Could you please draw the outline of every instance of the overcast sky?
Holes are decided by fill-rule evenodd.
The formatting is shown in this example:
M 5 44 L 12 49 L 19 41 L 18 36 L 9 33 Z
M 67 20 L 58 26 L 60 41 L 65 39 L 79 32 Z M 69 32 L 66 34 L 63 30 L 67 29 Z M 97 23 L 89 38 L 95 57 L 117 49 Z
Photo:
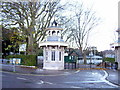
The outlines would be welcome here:
M 83 2 L 84 2 L 85 7 L 92 7 L 92 10 L 96 12 L 96 16 L 101 18 L 101 23 L 96 27 L 94 29 L 90 36 L 90 46 L 96 46 L 98 50 L 98 51 L 109 50 L 110 48 L 110 44 L 114 42 L 117 35 L 116 31 L 118 27 L 118 4 L 119 0 L 82 0 Z M 80 2 L 81 0 L 71 0 L 69 1 L 73 2 L 71 1 L 76 1 Z M 63 0 L 64 3 L 65 0 Z M 115 35 L 116 33 L 116 36 Z
M 92 37 L 91 35 L 91 45 L 97 46 L 98 50 L 100 51 L 108 49 L 110 49 L 110 44 L 114 42 L 116 36 L 114 35 L 117 34 L 116 31 L 118 27 L 118 1 L 120 0 L 83 0 L 87 2 L 84 3 L 92 4 L 93 6 L 93 10 L 95 10 L 97 15 L 101 18 L 102 22 L 94 29 L 97 31 Z M 89 3 L 90 2 L 92 3 Z
M 98 50 L 100 51 L 108 49 L 110 49 L 110 44 L 114 42 L 115 42 L 115 36 L 116 38 L 115 34 L 117 34 L 116 31 L 118 27 L 118 1 L 120 0 L 84 0 L 87 1 L 93 1 L 93 8 L 96 12 L 96 13 L 100 18 L 101 16 L 102 21 L 100 25 L 99 26 L 95 28 L 98 32 L 92 37 L 91 38 L 91 45 L 97 46 Z

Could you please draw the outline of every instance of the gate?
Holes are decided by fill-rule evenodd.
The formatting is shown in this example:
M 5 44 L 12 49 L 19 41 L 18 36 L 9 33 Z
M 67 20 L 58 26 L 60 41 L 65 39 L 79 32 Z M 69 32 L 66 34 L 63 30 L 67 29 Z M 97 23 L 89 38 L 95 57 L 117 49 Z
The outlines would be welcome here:
M 83 64 L 85 63 L 81 64 L 80 61 L 82 60 L 78 60 L 78 57 L 76 56 L 65 56 L 64 59 L 64 69 L 113 69 L 117 70 L 118 66 L 118 63 L 116 62 L 113 63 L 109 62 L 103 62 L 96 64 L 91 63 L 87 64 Z
M 77 57 L 75 56 L 65 56 L 64 59 L 64 69 L 76 69 L 77 67 Z

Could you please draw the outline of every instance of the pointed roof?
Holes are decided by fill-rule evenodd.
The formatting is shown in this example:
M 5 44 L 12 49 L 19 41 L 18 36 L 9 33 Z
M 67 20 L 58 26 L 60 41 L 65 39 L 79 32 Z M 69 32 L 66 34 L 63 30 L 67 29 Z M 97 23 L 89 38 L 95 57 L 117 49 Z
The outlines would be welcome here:
M 55 20 L 55 18 L 52 24 L 52 26 L 57 26 L 58 24 Z
M 58 24 L 54 18 L 54 21 L 53 21 L 51 26 L 45 29 L 48 30 L 64 30 L 59 26 L 58 25 Z

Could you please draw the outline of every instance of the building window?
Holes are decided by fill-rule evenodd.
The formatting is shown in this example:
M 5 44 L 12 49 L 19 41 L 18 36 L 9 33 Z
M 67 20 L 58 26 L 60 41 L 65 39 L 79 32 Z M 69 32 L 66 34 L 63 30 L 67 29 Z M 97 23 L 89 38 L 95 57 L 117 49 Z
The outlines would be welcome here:
M 50 30 L 48 34 L 50 35 Z
M 52 35 L 56 35 L 56 32 L 54 31 L 52 31 Z
M 59 61 L 61 61 L 61 52 L 59 52 Z
M 55 51 L 52 51 L 52 61 L 55 61 Z
M 48 59 L 48 52 L 46 52 L 46 62 Z
M 120 43 L 120 36 L 118 39 L 118 43 Z
M 57 35 L 59 35 L 59 31 L 57 31 Z

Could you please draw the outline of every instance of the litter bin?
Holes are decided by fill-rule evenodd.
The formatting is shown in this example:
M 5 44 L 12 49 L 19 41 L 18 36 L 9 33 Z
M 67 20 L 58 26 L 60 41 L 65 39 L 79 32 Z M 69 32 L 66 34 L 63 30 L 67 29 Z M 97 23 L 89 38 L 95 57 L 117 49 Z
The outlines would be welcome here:
M 118 67 L 118 62 L 115 62 L 115 68 L 117 71 Z

